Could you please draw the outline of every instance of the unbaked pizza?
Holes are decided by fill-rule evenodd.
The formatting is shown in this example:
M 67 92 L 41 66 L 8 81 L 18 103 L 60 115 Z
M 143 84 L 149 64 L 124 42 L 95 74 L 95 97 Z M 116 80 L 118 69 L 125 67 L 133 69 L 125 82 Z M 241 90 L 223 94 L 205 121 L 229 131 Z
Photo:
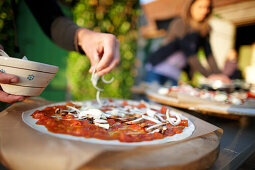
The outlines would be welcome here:
M 139 143 L 144 144 L 152 144 L 180 140 L 189 137 L 193 132 L 195 128 L 194 124 L 186 117 L 182 115 L 179 111 L 171 109 L 165 106 L 151 105 L 143 101 L 122 100 L 114 99 L 104 99 L 100 106 L 96 101 L 76 102 L 69 102 L 61 104 L 57 104 L 46 106 L 31 112 L 28 112 L 23 115 L 23 119 L 27 124 L 36 129 L 53 135 L 55 134 L 65 138 L 74 137 L 78 140 L 89 141 L 92 139 L 98 143 L 105 143 L 113 144 L 128 143 L 135 144 Z

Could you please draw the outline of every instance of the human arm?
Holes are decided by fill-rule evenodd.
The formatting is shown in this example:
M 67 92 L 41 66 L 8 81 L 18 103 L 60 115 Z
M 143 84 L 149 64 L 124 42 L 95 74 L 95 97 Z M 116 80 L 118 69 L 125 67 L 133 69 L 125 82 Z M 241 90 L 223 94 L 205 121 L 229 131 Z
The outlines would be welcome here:
M 192 71 L 197 71 L 210 80 L 221 80 L 222 82 L 229 83 L 230 81 L 230 79 L 225 75 L 220 72 L 214 72 L 211 70 L 207 70 L 209 69 L 204 68 L 198 59 L 198 58 L 195 54 L 194 56 L 190 56 L 188 59 L 188 62 L 191 67 L 194 70 Z M 208 61 L 208 62 L 214 60 L 214 61 L 216 60 L 209 58 L 213 56 L 209 56 Z
M 207 40 L 204 38 L 200 37 L 200 35 L 195 33 L 188 36 L 191 36 L 185 39 L 190 39 L 192 39 L 194 43 L 195 42 L 193 46 L 191 45 L 187 45 L 186 54 L 188 57 L 188 62 L 193 70 L 196 71 L 197 71 L 206 77 L 210 76 L 212 74 L 220 74 L 221 72 L 218 67 L 216 62 L 212 54 L 211 48 L 210 47 L 209 40 Z M 204 50 L 206 57 L 207 62 L 209 66 L 209 68 L 205 68 L 201 63 L 198 58 L 197 54 L 200 46 L 204 47 Z M 182 44 L 183 47 L 186 43 L 186 42 L 185 40 Z M 192 44 L 192 42 L 189 42 L 187 43 Z
M 196 71 L 200 73 L 204 76 L 207 77 L 213 73 L 211 71 L 207 69 L 203 66 L 202 65 L 197 56 L 198 55 L 191 55 L 193 56 L 189 56 L 188 59 L 188 63 L 190 66 L 193 72 Z
M 97 72 L 99 76 L 100 76 L 109 72 L 118 64 L 120 60 L 119 43 L 115 36 L 110 34 L 102 33 L 95 32 L 79 26 L 75 24 L 72 20 L 66 17 L 62 12 L 59 6 L 55 0 L 42 0 L 44 1 L 25 0 L 30 9 L 38 22 L 40 26 L 45 33 L 54 43 L 63 48 L 70 51 L 76 51 L 85 54 L 90 58 L 91 66 L 90 73 L 96 63 L 98 63 Z
M 193 70 L 193 71 L 197 71 L 210 80 L 214 81 L 215 80 L 221 80 L 221 81 L 226 83 L 230 83 L 230 79 L 225 75 L 220 72 L 213 72 L 210 70 L 204 68 L 198 59 L 199 58 L 195 55 L 194 56 L 190 56 L 188 59 L 188 62 L 189 64 Z M 213 56 L 209 56 L 208 60 L 210 61 L 214 60 L 214 61 L 216 60 L 212 59 L 209 58 Z
M 215 80 L 219 80 L 225 83 L 230 83 L 231 81 L 228 77 L 227 75 L 223 74 L 221 70 L 219 68 L 213 55 L 212 54 L 211 46 L 210 45 L 209 40 L 209 36 L 208 36 L 206 37 L 205 37 L 204 41 L 203 45 L 204 44 L 205 53 L 207 57 L 207 59 L 211 72 L 210 76 L 208 76 L 208 79 L 213 81 Z
M 164 40 L 163 41 L 162 47 L 161 47 L 157 50 L 149 55 L 148 60 L 148 62 L 152 64 L 154 66 L 165 60 L 166 58 L 178 50 L 179 50 L 179 45 L 180 39 L 184 36 L 185 32 L 184 23 L 182 19 L 180 18 L 175 18 L 171 23 L 167 32 L 167 34 Z
M 20 101 L 22 101 L 27 97 L 23 96 L 20 96 L 9 94 L 3 91 L 0 85 L 0 101 L 3 102 L 12 103 Z M 15 76 L 10 74 L 2 73 L 0 71 L 0 84 L 8 84 L 17 83 L 19 81 L 18 77 Z
M 204 76 L 207 77 L 211 74 L 213 73 L 211 69 L 210 68 L 208 69 L 203 66 L 199 60 L 197 55 L 199 50 L 201 46 L 204 46 L 204 41 L 201 40 L 203 40 L 201 37 L 200 33 L 195 31 L 192 31 L 188 33 L 181 39 L 180 44 L 181 52 L 182 50 L 186 57 L 187 55 L 187 60 L 188 64 L 191 69 L 189 72 L 190 76 L 192 76 L 195 71 L 199 72 L 200 73 Z M 207 57 L 207 61 L 214 61 L 214 60 L 210 58 L 213 56 L 208 54 L 210 53 L 206 53 Z M 204 48 L 205 50 L 205 47 Z

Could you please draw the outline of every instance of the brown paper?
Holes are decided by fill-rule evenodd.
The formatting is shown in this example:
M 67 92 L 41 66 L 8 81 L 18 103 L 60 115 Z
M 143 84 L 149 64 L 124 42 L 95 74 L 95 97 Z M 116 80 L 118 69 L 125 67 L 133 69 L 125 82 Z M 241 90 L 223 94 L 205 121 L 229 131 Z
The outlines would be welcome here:
M 110 146 L 105 146 L 97 144 L 91 144 L 83 142 L 62 139 L 41 133 L 31 128 L 24 123 L 21 116 L 22 112 L 50 103 L 45 101 L 30 100 L 28 104 L 24 102 L 15 104 L 0 113 L 0 157 L 2 162 L 11 169 L 27 170 L 31 169 L 45 169 L 49 170 L 66 169 L 70 170 L 75 169 L 84 165 L 101 153 L 108 150 L 119 150 L 134 149 L 134 147 Z M 185 113 L 182 113 L 187 117 L 195 124 L 195 130 L 191 137 L 185 139 L 188 140 L 211 133 L 218 130 L 222 132 L 219 128 L 195 117 Z M 166 146 L 179 142 L 171 142 L 164 145 Z M 145 146 L 148 147 L 156 147 L 154 146 Z M 158 146 L 164 146 L 163 144 Z

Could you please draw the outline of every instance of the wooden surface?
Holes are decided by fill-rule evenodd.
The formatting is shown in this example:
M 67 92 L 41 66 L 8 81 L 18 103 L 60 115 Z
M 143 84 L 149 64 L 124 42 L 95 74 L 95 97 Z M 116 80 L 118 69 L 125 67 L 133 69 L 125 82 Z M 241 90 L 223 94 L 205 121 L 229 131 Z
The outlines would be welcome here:
M 247 1 L 243 0 L 236 3 L 232 3 L 221 7 L 215 8 L 213 12 L 218 15 L 223 19 L 229 21 L 235 25 L 238 26 L 251 24 L 251 25 L 255 23 L 255 11 L 254 13 L 255 7 L 255 1 Z
M 74 142 L 69 140 L 65 140 L 57 138 L 38 132 L 27 126 L 20 119 L 20 114 L 22 111 L 31 109 L 42 105 L 49 104 L 49 102 L 44 100 L 37 100 L 32 99 L 22 103 L 19 103 L 8 108 L 0 114 L 0 121 L 4 121 L 7 123 L 0 126 L 0 144 L 1 142 L 0 148 L 1 162 L 3 163 L 12 169 L 43 169 L 47 167 L 47 169 L 61 169 L 65 168 L 72 169 L 79 169 L 83 170 L 88 169 L 167 169 L 204 169 L 210 167 L 217 157 L 219 150 L 220 138 L 223 132 L 215 131 L 205 135 L 174 143 L 170 143 L 159 145 L 138 147 L 125 150 L 109 149 L 105 150 L 105 148 L 100 150 L 101 145 L 92 145 L 82 142 Z M 16 133 L 17 128 L 22 130 L 22 136 L 27 136 L 29 142 L 24 142 L 27 140 L 21 139 L 23 143 L 15 140 Z M 15 127 L 7 131 L 8 124 L 5 119 L 15 123 Z M 93 148 L 97 148 L 99 152 L 94 152 Z M 32 150 L 28 146 L 36 146 Z M 95 155 L 89 159 L 90 153 Z M 19 119 L 17 122 L 15 118 Z M 37 152 L 38 149 L 42 151 Z M 51 154 L 47 156 L 50 152 Z M 84 160 L 89 160 L 88 162 Z
M 107 152 L 103 153 L 88 163 L 86 167 L 80 168 L 80 170 L 93 169 L 123 169 L 121 168 L 130 169 L 191 169 L 204 169 L 209 168 L 216 159 L 218 154 L 219 148 L 219 136 L 214 132 L 209 134 L 192 140 L 186 141 L 172 145 L 163 147 L 147 148 L 139 149 L 123 152 Z

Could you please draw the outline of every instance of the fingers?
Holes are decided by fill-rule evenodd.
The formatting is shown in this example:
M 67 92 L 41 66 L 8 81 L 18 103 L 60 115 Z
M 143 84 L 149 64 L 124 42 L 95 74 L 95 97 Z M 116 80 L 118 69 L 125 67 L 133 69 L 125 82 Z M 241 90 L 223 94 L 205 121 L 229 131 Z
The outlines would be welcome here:
M 5 84 L 17 83 L 19 80 L 17 76 L 5 73 L 1 73 L 0 71 L 0 83 Z
M 100 76 L 101 76 L 110 72 L 111 72 L 120 61 L 119 57 L 118 59 L 116 59 L 111 63 L 109 67 L 106 68 L 101 71 L 100 70 L 97 74 Z
M 209 76 L 208 79 L 214 81 L 212 80 L 216 81 L 214 80 L 219 80 L 223 82 L 224 83 L 230 83 L 231 81 L 226 75 L 222 74 L 213 74 Z
M 92 31 L 85 35 L 87 36 L 82 36 L 83 35 L 82 33 L 80 39 L 85 40 L 80 42 L 80 44 L 85 52 L 89 58 L 91 66 L 89 70 L 90 73 L 92 73 L 96 66 L 96 72 L 102 75 L 107 73 L 111 71 L 118 64 L 120 60 L 119 43 L 115 36 L 111 34 L 99 33 L 92 32 Z M 86 43 L 86 42 L 90 42 L 91 43 Z
M 0 101 L 10 103 L 12 103 L 25 100 L 26 97 L 22 96 L 18 96 L 9 94 L 4 92 L 4 90 L 3 92 L 0 86 Z M 5 73 L 0 73 L 0 83 L 5 84 L 18 83 L 19 80 L 17 76 Z
M 109 66 L 102 70 L 98 72 L 98 75 L 101 76 L 110 72 L 115 68 L 115 66 L 119 64 L 120 60 L 120 51 L 119 46 L 119 42 L 117 39 L 116 43 L 115 54 L 114 59 L 110 64 Z
M 101 59 L 98 64 L 97 68 L 97 72 L 98 72 L 104 69 L 105 68 L 106 68 L 113 62 L 115 55 L 115 49 L 117 48 L 117 44 L 116 41 L 117 41 L 114 35 L 107 35 L 107 40 L 102 43 L 104 44 L 102 44 L 104 47 L 103 55 Z
M 225 83 L 231 83 L 231 80 L 226 76 L 222 78 L 222 81 Z
M 26 97 L 22 96 L 11 95 L 4 92 L 0 90 L 0 101 L 10 103 L 15 103 L 16 102 L 25 100 Z
M 90 73 L 94 72 L 93 71 L 100 59 L 98 52 L 96 51 L 94 55 L 90 57 L 90 60 L 91 66 L 89 70 Z

